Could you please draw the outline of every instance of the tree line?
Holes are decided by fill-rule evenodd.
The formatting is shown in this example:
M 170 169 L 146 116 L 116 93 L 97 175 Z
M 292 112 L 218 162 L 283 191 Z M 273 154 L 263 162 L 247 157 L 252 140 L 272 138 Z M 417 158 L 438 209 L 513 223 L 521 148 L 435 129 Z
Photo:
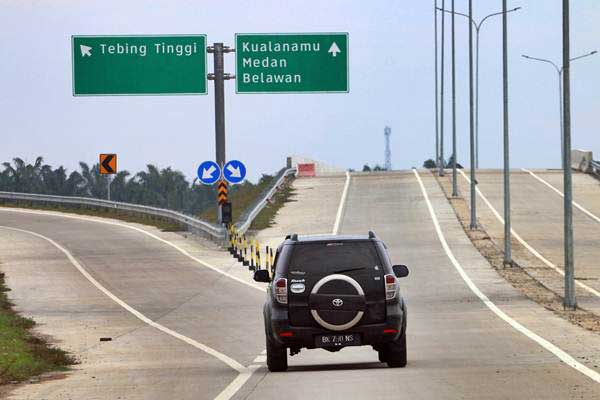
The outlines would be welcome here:
M 190 183 L 181 172 L 168 167 L 162 169 L 149 163 L 145 170 L 132 175 L 125 169 L 112 176 L 111 188 L 111 200 L 170 209 L 190 214 L 197 214 L 216 204 L 216 192 L 213 187 L 200 184 L 195 180 Z M 44 163 L 43 157 L 37 157 L 34 163 L 28 163 L 18 157 L 9 162 L 2 163 L 3 169 L 0 173 L 0 191 L 31 193 L 54 195 L 88 197 L 106 199 L 110 176 L 100 174 L 99 164 L 89 165 L 84 162 L 79 162 L 79 170 L 69 171 L 62 166 L 56 168 Z M 230 193 L 240 190 L 247 190 L 258 185 L 263 185 L 273 177 L 269 175 L 264 175 L 256 185 L 247 181 L 230 189 Z

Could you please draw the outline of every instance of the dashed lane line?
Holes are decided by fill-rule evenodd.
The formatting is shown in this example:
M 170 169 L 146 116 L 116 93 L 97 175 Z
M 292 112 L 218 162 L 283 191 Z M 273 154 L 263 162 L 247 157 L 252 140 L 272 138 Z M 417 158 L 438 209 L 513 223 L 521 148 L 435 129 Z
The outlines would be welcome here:
M 573 357 L 549 341 L 530 330 L 508 315 L 503 311 L 494 303 L 478 288 L 465 271 L 454 255 L 447 242 L 444 234 L 439 223 L 438 219 L 425 187 L 417 170 L 413 169 L 414 174 L 418 182 L 427 205 L 429 213 L 439 240 L 446 254 L 457 271 L 472 292 L 495 314 L 510 325 L 516 330 L 535 342 L 548 351 L 556 356 L 560 360 L 572 368 L 585 375 L 596 382 L 600 384 L 600 374 L 575 360 Z

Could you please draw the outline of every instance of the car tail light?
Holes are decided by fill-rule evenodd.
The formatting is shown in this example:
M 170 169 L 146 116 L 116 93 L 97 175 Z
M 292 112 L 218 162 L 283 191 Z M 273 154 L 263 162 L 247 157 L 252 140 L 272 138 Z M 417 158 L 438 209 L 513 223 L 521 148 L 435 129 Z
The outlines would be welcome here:
M 385 282 L 386 301 L 387 300 L 391 300 L 395 298 L 398 288 L 398 283 L 397 278 L 394 276 L 396 275 L 388 274 L 384 276 Z
M 389 328 L 390 329 L 384 329 L 383 332 L 385 334 L 394 334 L 398 333 L 398 330 Z
M 285 278 L 280 278 L 275 281 L 274 287 L 276 300 L 281 304 L 287 304 L 288 302 L 287 287 L 287 279 Z
M 282 331 L 284 332 L 280 332 L 279 335 L 281 337 L 291 337 L 293 336 L 293 332 L 289 331 Z

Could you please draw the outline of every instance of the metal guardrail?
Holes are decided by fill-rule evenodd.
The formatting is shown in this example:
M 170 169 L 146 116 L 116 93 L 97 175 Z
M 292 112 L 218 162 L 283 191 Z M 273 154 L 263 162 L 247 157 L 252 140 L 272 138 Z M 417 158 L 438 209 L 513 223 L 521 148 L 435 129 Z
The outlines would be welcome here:
M 128 203 L 117 202 L 93 198 L 36 194 L 9 192 L 0 192 L 0 199 L 30 201 L 63 204 L 83 205 L 127 211 L 165 218 L 180 223 L 193 231 L 201 231 L 206 233 L 215 238 L 224 239 L 226 235 L 225 229 L 182 213 L 166 209 Z
M 592 160 L 591 163 L 591 165 L 595 173 L 600 174 L 600 161 Z
M 237 231 L 241 234 L 245 233 L 253 221 L 256 217 L 268 203 L 268 200 L 272 198 L 273 196 L 283 183 L 287 177 L 296 173 L 296 168 L 290 168 L 288 169 L 282 169 L 276 176 L 275 183 L 271 185 L 271 187 L 262 194 L 252 207 L 248 208 L 251 210 L 242 214 L 239 221 L 236 223 Z
M 211 236 L 216 239 L 226 239 L 227 233 L 225 228 L 176 211 L 154 207 L 135 204 L 111 201 L 101 199 L 82 197 L 35 194 L 11 192 L 4 192 L 0 191 L 0 199 L 28 201 L 62 204 L 83 205 L 113 209 L 132 212 L 165 218 L 174 221 L 183 225 L 193 232 L 202 232 Z M 245 212 L 237 225 L 242 232 L 246 231 L 254 219 L 266 205 L 268 201 L 275 193 L 281 185 L 286 177 L 296 172 L 296 169 L 282 169 L 278 174 L 274 184 L 262 194 L 249 211 Z

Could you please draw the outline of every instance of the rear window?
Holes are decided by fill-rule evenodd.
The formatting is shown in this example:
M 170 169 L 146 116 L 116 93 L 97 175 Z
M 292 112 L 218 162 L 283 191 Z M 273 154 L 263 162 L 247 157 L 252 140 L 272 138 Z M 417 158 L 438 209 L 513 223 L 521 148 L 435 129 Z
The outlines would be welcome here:
M 321 243 L 310 243 L 294 245 L 291 259 L 289 265 L 292 271 L 302 271 L 308 273 L 334 273 L 344 271 L 361 269 L 366 268 L 370 269 L 377 265 L 381 265 L 373 242 L 364 241 L 366 242 L 343 242 Z

